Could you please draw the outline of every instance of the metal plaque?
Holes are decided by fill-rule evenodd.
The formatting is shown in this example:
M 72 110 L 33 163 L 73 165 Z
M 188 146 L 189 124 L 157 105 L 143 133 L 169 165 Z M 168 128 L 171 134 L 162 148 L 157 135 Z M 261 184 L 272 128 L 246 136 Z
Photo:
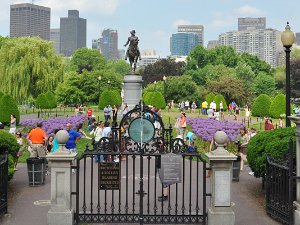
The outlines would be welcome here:
M 136 118 L 138 119 L 134 119 L 130 124 L 129 129 L 129 135 L 132 140 L 137 143 L 141 142 L 144 143 L 148 142 L 152 139 L 153 139 L 155 132 L 155 128 L 153 123 L 147 119 L 143 118 Z
M 231 176 L 230 171 L 215 171 L 215 180 L 214 178 L 215 184 L 214 183 L 215 198 L 214 205 L 217 207 L 222 207 L 231 206 L 230 203 L 230 190 Z
M 161 182 L 167 184 L 181 183 L 182 177 L 182 160 L 183 160 L 181 155 L 177 155 L 173 153 L 167 153 L 169 154 L 161 155 L 161 166 L 160 173 Z
M 100 190 L 119 190 L 120 188 L 120 164 L 115 162 L 101 162 L 100 165 L 99 177 L 100 185 Z

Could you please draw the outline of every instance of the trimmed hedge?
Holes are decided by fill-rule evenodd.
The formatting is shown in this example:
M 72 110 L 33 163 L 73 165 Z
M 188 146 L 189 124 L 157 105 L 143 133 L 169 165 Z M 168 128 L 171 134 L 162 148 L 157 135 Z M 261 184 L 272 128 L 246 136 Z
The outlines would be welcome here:
M 214 100 L 215 96 L 215 94 L 211 92 L 212 93 L 210 93 L 206 96 L 206 100 L 208 104 L 208 107 L 213 100 Z
M 7 151 L 8 152 L 9 168 L 9 178 L 12 178 L 14 173 L 14 164 L 17 159 L 17 153 L 19 149 L 19 146 L 14 136 L 10 134 L 5 131 L 0 131 L 0 154 L 2 154 Z
M 286 96 L 283 94 L 279 94 L 275 96 L 275 97 L 271 103 L 270 109 L 269 112 L 270 116 L 274 118 L 278 118 L 281 114 L 285 114 L 286 110 Z
M 223 95 L 219 94 L 214 97 L 215 104 L 216 102 L 217 111 L 221 110 L 220 109 L 220 103 L 222 100 L 223 105 L 223 109 L 225 110 L 229 109 L 228 108 L 225 98 L 224 99 Z
M 164 98 L 162 94 L 159 92 L 156 91 L 152 92 L 146 92 L 143 96 L 143 100 L 146 105 L 149 105 L 154 106 L 160 109 L 164 109 L 166 107 L 166 103 Z
M 271 104 L 271 100 L 269 96 L 265 94 L 260 94 L 255 100 L 253 104 L 252 111 L 252 115 L 255 116 L 264 116 L 269 115 L 270 106 Z
M 120 93 L 116 90 L 107 90 L 103 92 L 102 93 L 100 97 L 98 106 L 100 110 L 101 109 L 104 109 L 106 105 L 111 105 L 111 106 L 115 105 L 120 106 L 122 103 L 122 99 Z
M 247 159 L 250 167 L 256 177 L 264 177 L 266 172 L 266 154 L 268 153 L 272 158 L 279 159 L 284 159 L 288 151 L 288 143 L 291 137 L 293 141 L 294 151 L 296 153 L 296 147 L 295 128 L 287 127 L 289 128 L 277 129 L 269 131 L 263 131 L 259 133 L 252 138 L 250 140 L 247 146 Z
M 0 122 L 8 126 L 10 125 L 10 115 L 15 115 L 17 120 L 17 124 L 19 124 L 20 118 L 20 114 L 16 101 L 9 95 L 3 95 L 0 100 Z

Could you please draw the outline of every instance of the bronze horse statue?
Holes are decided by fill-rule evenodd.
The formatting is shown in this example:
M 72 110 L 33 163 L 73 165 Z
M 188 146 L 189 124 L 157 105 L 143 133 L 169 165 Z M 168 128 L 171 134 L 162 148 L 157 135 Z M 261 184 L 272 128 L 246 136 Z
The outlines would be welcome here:
M 131 35 L 128 39 L 125 45 L 124 45 L 125 47 L 129 44 L 128 50 L 127 50 L 125 59 L 126 61 L 128 56 L 130 64 L 131 70 L 129 71 L 133 74 L 135 73 L 136 65 L 138 59 L 140 59 L 141 61 L 140 52 L 138 46 L 138 44 L 139 40 L 137 36 L 135 36 L 135 30 L 130 31 Z

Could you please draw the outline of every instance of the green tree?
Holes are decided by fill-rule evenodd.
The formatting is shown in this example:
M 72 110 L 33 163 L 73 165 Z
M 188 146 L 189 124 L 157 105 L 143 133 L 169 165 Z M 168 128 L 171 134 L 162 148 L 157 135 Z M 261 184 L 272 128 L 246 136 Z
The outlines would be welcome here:
M 187 58 L 187 67 L 186 65 L 187 70 L 193 69 L 194 70 L 205 67 L 210 61 L 208 55 L 208 50 L 202 46 L 201 45 L 197 45 L 189 54 Z
M 120 106 L 122 102 L 121 96 L 120 93 L 115 90 L 105 90 L 101 95 L 99 102 L 99 106 L 98 104 L 99 109 L 104 109 L 106 105 L 111 105 L 111 106 L 115 105 Z
M 261 72 L 263 72 L 267 74 L 271 74 L 271 67 L 268 63 L 263 60 L 260 60 L 257 56 L 246 53 L 243 53 L 241 56 L 242 61 L 243 61 L 248 65 L 250 66 L 253 72 L 257 75 Z
M 51 110 L 52 109 L 57 107 L 57 102 L 56 97 L 53 92 L 49 91 L 45 93 L 45 96 L 48 103 L 48 106 Z
M 146 86 L 150 83 L 152 83 L 155 81 L 159 81 L 163 80 L 163 76 L 169 77 L 170 76 L 179 76 L 183 74 L 183 68 L 185 64 L 182 62 L 175 62 L 175 60 L 170 58 L 166 58 L 168 59 L 161 59 L 152 64 L 147 65 L 144 69 L 140 71 L 140 75 L 142 75 L 143 79 L 143 85 Z
M 37 98 L 35 103 L 36 107 L 38 107 L 40 109 L 49 109 L 50 107 L 50 103 L 49 105 L 48 99 L 45 93 L 40 93 L 42 94 L 39 94 Z
M 269 112 L 270 116 L 274 118 L 278 118 L 281 114 L 285 114 L 286 110 L 286 104 L 285 106 L 286 100 L 286 96 L 282 94 L 277 94 L 279 95 L 276 95 L 274 99 L 273 99 L 271 103 Z
M 36 98 L 38 94 L 48 91 L 54 90 L 58 84 L 63 80 L 63 74 L 64 68 L 61 56 L 55 55 L 52 43 L 36 37 L 22 37 L 18 38 L 7 38 L 2 45 L 0 51 L 0 90 L 12 96 L 19 103 L 31 97 Z
M 71 60 L 71 64 L 75 67 L 77 72 L 81 74 L 84 71 L 82 70 L 92 71 L 98 69 L 103 69 L 105 66 L 105 60 L 103 55 L 97 50 L 96 49 L 80 48 L 81 49 L 77 49 L 74 53 Z
M 286 81 L 285 68 L 283 67 L 278 67 L 276 68 L 275 68 L 274 72 L 274 76 L 276 88 L 277 91 L 282 91 L 282 93 L 285 89 L 285 79 Z
M 252 70 L 250 66 L 243 62 L 238 62 L 238 63 L 235 69 L 236 74 L 237 78 L 241 79 L 243 83 L 245 88 L 246 95 L 249 99 L 252 96 L 253 92 L 253 82 L 255 78 L 255 74 Z
M 114 71 L 116 73 L 121 75 L 122 77 L 130 71 L 130 63 L 129 65 L 126 61 L 122 60 L 108 60 L 106 63 L 105 69 Z
M 222 64 L 228 67 L 234 68 L 237 64 L 239 59 L 239 57 L 235 50 L 232 47 L 228 46 L 218 46 L 209 50 L 208 51 L 208 58 L 210 63 L 214 65 L 218 65 Z
M 0 120 L 3 124 L 8 125 L 10 125 L 10 115 L 15 115 L 17 120 L 17 124 L 19 124 L 20 118 L 20 114 L 16 101 L 9 95 L 3 95 L 0 99 Z
M 299 98 L 300 96 L 300 75 L 299 77 L 300 71 L 300 61 L 299 59 L 291 62 L 290 72 L 291 76 L 291 97 L 295 98 Z
M 252 115 L 255 116 L 264 116 L 269 115 L 269 112 L 271 103 L 271 99 L 268 95 L 264 94 L 262 94 L 258 96 L 254 101 L 252 109 Z
M 261 72 L 261 73 L 257 74 L 259 75 L 254 79 L 254 87 L 253 89 L 256 94 L 257 95 L 264 94 L 273 95 L 275 92 L 275 81 L 274 77 L 271 76 Z
M 231 102 L 234 100 L 238 102 L 240 103 L 238 104 L 243 104 L 247 101 L 247 97 L 245 93 L 244 85 L 241 80 L 232 75 L 225 75 L 216 80 L 209 82 L 208 86 L 208 90 L 215 93 L 219 93 L 223 95 L 226 101 L 227 102 Z

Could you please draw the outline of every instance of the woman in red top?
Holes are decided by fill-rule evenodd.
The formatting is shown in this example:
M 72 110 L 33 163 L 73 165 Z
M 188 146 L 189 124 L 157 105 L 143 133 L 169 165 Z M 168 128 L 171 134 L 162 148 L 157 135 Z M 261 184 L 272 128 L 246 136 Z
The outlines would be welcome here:
M 92 109 L 89 107 L 86 114 L 87 114 L 88 117 L 91 117 L 92 115 Z

